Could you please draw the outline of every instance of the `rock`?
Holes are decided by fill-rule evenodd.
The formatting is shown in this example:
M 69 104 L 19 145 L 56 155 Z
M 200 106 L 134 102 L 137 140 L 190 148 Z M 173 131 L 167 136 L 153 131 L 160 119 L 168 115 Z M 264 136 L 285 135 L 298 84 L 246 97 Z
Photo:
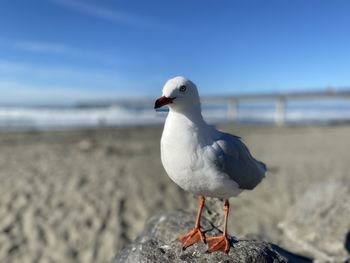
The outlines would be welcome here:
M 241 263 L 245 262 L 258 263 L 270 263 L 287 262 L 287 259 L 282 256 L 266 242 L 253 240 L 239 240 L 233 237 L 230 237 L 231 248 L 228 254 L 220 252 L 211 253 L 207 253 L 207 246 L 202 243 L 196 244 L 183 251 L 179 241 L 176 241 L 176 237 L 192 229 L 194 225 L 195 214 L 190 214 L 180 211 L 176 211 L 165 215 L 156 217 L 150 220 L 142 234 L 137 238 L 135 242 L 123 249 L 116 257 L 112 263 L 156 262 L 160 262 L 164 263 L 169 262 L 214 262 Z M 207 237 L 220 234 L 219 230 L 213 226 L 213 223 L 203 218 L 202 221 L 202 227 L 205 231 Z
M 285 220 L 278 225 L 285 236 L 283 245 L 288 247 L 293 252 L 312 257 L 318 262 L 343 262 L 350 261 L 349 253 L 350 217 L 350 185 L 349 181 L 330 181 L 316 184 L 310 187 L 297 201 L 294 206 L 287 211 Z

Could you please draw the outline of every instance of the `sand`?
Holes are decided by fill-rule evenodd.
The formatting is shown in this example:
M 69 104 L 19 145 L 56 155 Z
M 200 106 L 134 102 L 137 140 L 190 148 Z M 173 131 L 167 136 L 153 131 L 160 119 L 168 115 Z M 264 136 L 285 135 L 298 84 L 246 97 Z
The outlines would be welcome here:
M 190 194 L 183 192 L 167 177 L 161 165 L 159 154 L 160 127 L 139 127 L 92 130 L 0 133 L 0 262 L 110 262 L 115 253 L 140 233 L 146 221 L 150 216 L 175 209 L 196 210 L 197 200 Z M 283 237 L 276 226 L 284 217 L 288 208 L 307 189 L 315 182 L 337 178 L 349 181 L 350 165 L 348 152 L 350 143 L 350 126 L 303 126 L 289 127 L 224 125 L 220 129 L 241 136 L 256 157 L 266 162 L 270 170 L 269 174 L 262 184 L 253 191 L 244 192 L 239 198 L 231 199 L 231 211 L 228 231 L 235 236 L 258 235 L 276 243 L 280 242 Z M 212 199 L 209 203 L 210 208 L 222 215 L 222 202 Z M 219 216 L 215 212 L 208 216 Z

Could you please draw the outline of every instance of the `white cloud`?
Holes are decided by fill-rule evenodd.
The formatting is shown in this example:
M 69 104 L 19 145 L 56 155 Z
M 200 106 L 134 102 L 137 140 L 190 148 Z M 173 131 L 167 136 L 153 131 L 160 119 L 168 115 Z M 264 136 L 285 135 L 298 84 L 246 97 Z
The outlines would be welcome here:
M 48 101 L 48 103 L 60 101 L 67 99 L 67 103 L 71 103 L 78 98 L 89 97 L 86 91 L 79 91 L 75 88 L 52 86 L 47 86 L 43 87 L 36 85 L 35 86 L 29 85 L 16 81 L 6 81 L 0 81 L 1 102 L 4 103 L 12 102 L 10 103 L 37 102 L 41 102 Z
M 80 101 L 87 101 L 110 100 L 126 97 L 125 94 L 119 90 L 107 90 L 103 91 L 96 89 L 91 90 L 91 89 L 78 88 L 74 86 L 44 85 L 37 85 L 22 83 L 21 81 L 7 80 L 0 80 L 0 94 L 1 92 L 0 104 L 19 104 L 34 105 L 43 104 L 47 105 L 52 104 L 73 104 Z
M 100 83 L 102 86 L 107 83 L 119 82 L 126 83 L 126 79 L 124 78 L 114 70 L 106 70 L 102 71 L 98 69 L 86 69 L 70 67 L 61 67 L 49 65 L 40 65 L 28 62 L 19 61 L 15 61 L 4 60 L 0 58 L 0 77 L 5 75 L 18 76 L 28 76 L 39 79 L 50 79 L 58 81 L 63 80 L 80 80 L 91 83 Z
M 35 41 L 21 40 L 13 40 L 11 44 L 12 48 L 28 51 L 42 53 L 68 53 L 71 51 L 71 47 L 68 46 L 64 44 L 58 43 L 51 43 Z
M 107 8 L 95 5 L 89 4 L 85 2 L 74 0 L 51 0 L 51 2 L 82 13 L 101 19 L 112 22 L 114 22 L 136 27 L 142 28 L 155 29 L 161 29 L 160 25 L 155 22 L 149 18 L 147 19 L 124 11 L 107 9 Z
M 97 69 L 92 69 L 86 70 L 78 68 L 57 67 L 42 65 L 38 65 L 26 62 L 16 62 L 0 59 L 0 104 L 9 103 L 42 103 L 46 104 L 59 103 L 70 103 L 83 100 L 96 100 L 105 99 L 124 98 L 134 96 L 143 96 L 139 94 L 137 88 L 139 84 L 139 80 L 131 80 L 121 75 L 114 71 L 101 71 Z
M 6 48 L 23 51 L 37 53 L 44 53 L 51 54 L 66 55 L 72 57 L 85 58 L 99 61 L 105 63 L 111 64 L 115 63 L 115 59 L 111 58 L 110 54 L 107 54 L 91 50 L 88 50 L 68 45 L 63 43 L 48 42 L 33 40 L 13 39 L 1 38 L 0 36 L 0 46 Z

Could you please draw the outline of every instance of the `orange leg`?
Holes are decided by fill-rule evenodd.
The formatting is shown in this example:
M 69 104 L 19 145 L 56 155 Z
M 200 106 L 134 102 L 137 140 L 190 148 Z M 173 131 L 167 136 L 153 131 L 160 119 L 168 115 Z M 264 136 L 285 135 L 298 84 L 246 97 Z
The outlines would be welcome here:
M 205 244 L 205 237 L 203 233 L 201 232 L 200 227 L 200 221 L 202 213 L 203 207 L 204 207 L 205 199 L 203 196 L 200 196 L 199 199 L 199 203 L 200 203 L 196 221 L 194 229 L 192 230 L 188 233 L 177 238 L 177 240 L 181 241 L 183 249 L 184 249 L 192 245 L 201 241 L 203 241 Z
M 226 198 L 224 205 L 224 230 L 223 235 L 214 237 L 211 237 L 207 238 L 208 250 L 208 252 L 221 251 L 228 253 L 230 248 L 230 244 L 228 239 L 227 236 L 227 222 L 229 211 L 229 202 Z

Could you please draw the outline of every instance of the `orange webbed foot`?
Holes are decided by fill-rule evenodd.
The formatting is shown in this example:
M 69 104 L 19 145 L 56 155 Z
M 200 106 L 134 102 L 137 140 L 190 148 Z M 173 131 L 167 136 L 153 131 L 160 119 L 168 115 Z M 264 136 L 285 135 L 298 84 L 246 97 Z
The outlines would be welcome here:
M 182 248 L 185 249 L 190 246 L 201 241 L 203 241 L 205 244 L 205 237 L 204 235 L 199 228 L 194 228 L 194 229 L 190 231 L 190 232 L 179 237 L 176 239 L 179 240 L 182 244 Z
M 223 236 L 210 237 L 206 239 L 208 246 L 208 252 L 222 251 L 223 252 L 228 253 L 230 248 L 230 244 L 229 241 L 226 236 L 222 235 Z

